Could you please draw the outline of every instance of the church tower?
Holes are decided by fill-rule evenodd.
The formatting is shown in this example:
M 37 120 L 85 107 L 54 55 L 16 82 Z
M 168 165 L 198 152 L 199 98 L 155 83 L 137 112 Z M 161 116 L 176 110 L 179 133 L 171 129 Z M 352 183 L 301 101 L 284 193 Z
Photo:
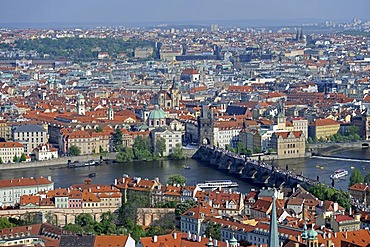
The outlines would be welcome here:
M 81 94 L 80 93 L 77 97 L 77 114 L 80 115 L 85 115 L 85 100 L 83 95 Z
M 113 120 L 114 118 L 114 113 L 113 109 L 112 104 L 110 104 L 108 109 L 107 112 L 107 116 L 108 120 Z
M 179 94 L 179 90 L 177 85 L 176 84 L 175 80 L 174 79 L 170 90 L 171 100 L 171 104 L 172 108 L 177 108 L 179 107 L 179 103 L 181 95 Z

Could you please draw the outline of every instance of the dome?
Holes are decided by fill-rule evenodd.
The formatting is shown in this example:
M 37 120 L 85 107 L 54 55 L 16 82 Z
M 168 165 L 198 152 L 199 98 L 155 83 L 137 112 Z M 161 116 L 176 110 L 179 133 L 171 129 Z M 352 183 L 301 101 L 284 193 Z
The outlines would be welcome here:
M 84 96 L 82 94 L 78 94 L 77 98 L 80 99 L 84 99 Z
M 156 105 L 154 110 L 150 111 L 148 118 L 149 119 L 165 119 L 165 112 L 161 109 L 160 109 L 158 105 Z
M 308 238 L 311 239 L 316 239 L 318 235 L 318 234 L 314 229 L 313 227 L 308 233 Z
M 233 234 L 231 239 L 229 241 L 230 245 L 236 245 L 237 244 L 237 240 L 234 235 L 235 234 Z

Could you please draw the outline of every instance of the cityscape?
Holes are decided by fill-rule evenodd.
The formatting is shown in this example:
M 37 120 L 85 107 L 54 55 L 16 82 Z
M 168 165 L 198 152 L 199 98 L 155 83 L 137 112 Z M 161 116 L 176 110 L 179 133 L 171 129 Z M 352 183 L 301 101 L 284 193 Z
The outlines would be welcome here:
M 366 1 L 351 4 L 341 0 L 324 3 L 297 3 L 291 0 L 269 1 L 263 4 L 249 3 L 237 0 L 232 5 L 219 1 L 164 3 L 160 0 L 126 3 L 113 0 L 109 5 L 100 0 L 66 1 L 65 5 L 55 1 L 5 1 L 0 11 L 0 246 L 76 246 L 181 247 L 204 246 L 235 247 L 242 246 L 267 247 L 370 247 L 370 70 L 370 21 L 365 10 L 370 6 Z

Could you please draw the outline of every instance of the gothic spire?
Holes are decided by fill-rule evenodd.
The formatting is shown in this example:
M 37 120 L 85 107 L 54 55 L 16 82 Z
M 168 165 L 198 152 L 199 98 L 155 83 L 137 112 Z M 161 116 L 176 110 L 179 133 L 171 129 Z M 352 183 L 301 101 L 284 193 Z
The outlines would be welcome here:
M 269 235 L 268 247 L 275 247 L 279 246 L 278 227 L 277 222 L 276 203 L 276 198 L 274 194 L 272 204 L 272 211 L 271 211 Z

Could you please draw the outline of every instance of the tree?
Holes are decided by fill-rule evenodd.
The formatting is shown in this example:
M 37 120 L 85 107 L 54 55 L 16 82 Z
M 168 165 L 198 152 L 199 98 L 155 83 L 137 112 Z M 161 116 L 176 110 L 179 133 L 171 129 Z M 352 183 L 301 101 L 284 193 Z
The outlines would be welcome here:
M 205 234 L 208 238 L 211 237 L 214 239 L 220 240 L 221 238 L 221 225 L 219 224 L 213 223 L 215 222 L 208 221 L 208 222 L 207 226 L 205 230 Z
M 25 162 L 26 160 L 26 155 L 23 153 L 20 158 L 20 162 Z
M 0 219 L 0 229 L 12 228 L 16 225 L 12 223 L 11 223 L 8 218 L 4 217 L 3 217 L 1 218 Z
M 167 183 L 171 185 L 175 185 L 178 184 L 182 185 L 186 184 L 186 178 L 183 176 L 179 174 L 173 174 L 175 175 L 171 175 L 168 180 Z
M 159 137 L 156 139 L 155 146 L 156 153 L 160 155 L 160 156 L 164 156 L 163 155 L 166 149 L 166 142 L 164 138 L 160 137 Z
M 37 213 L 30 213 L 28 212 L 24 214 L 22 218 L 24 226 L 25 225 L 37 224 L 41 223 L 41 218 L 43 217 Z
M 255 153 L 261 153 L 261 148 L 259 147 L 255 147 L 254 150 Z
M 253 152 L 251 149 L 247 149 L 246 151 L 246 155 L 249 156 L 250 156 L 254 153 Z
M 116 128 L 112 138 L 114 146 L 114 150 L 118 150 L 119 147 L 122 146 L 122 133 L 120 129 L 118 128 Z
M 117 162 L 132 162 L 134 158 L 134 154 L 132 148 L 128 147 L 120 147 L 117 154 L 115 159 L 116 159 Z
M 151 146 L 148 138 L 144 138 L 140 136 L 138 136 L 135 140 L 134 144 L 133 145 L 133 150 L 135 159 L 142 160 L 151 161 L 152 159 Z
M 179 217 L 184 213 L 191 208 L 196 205 L 196 202 L 192 200 L 186 200 L 186 201 L 182 203 L 178 203 L 175 208 L 175 214 L 178 218 Z
M 186 158 L 183 152 L 183 149 L 181 145 L 180 144 L 176 144 L 176 147 L 174 147 L 172 152 L 169 156 L 170 159 L 177 159 L 175 160 L 184 159 Z
M 312 137 L 308 137 L 307 142 L 309 143 L 313 143 L 313 141 Z
M 76 224 L 72 224 L 70 223 L 68 224 L 64 227 L 65 232 L 66 231 L 67 231 L 75 233 L 84 233 L 84 230 L 80 225 Z
M 240 142 L 239 142 L 238 141 L 236 149 L 237 153 L 241 154 L 245 154 L 246 152 L 246 145 L 244 143 Z
M 349 209 L 351 205 L 350 200 L 350 196 L 348 192 L 342 190 L 338 190 L 334 188 L 331 188 L 326 185 L 322 184 L 318 185 L 310 188 L 310 192 L 319 199 L 322 200 L 328 200 L 336 202 L 343 207 L 347 209 Z
M 3 161 L 1 157 L 0 158 L 0 164 L 3 164 Z
M 99 132 L 97 133 L 102 132 L 103 132 L 103 128 L 101 126 L 97 126 L 99 127 L 95 128 L 95 132 Z
M 364 178 L 364 183 L 369 183 L 370 181 L 370 173 L 368 173 Z
M 350 181 L 349 186 L 351 186 L 357 183 L 363 183 L 364 181 L 364 179 L 362 175 L 360 170 L 356 169 L 354 169 L 350 177 Z
M 93 229 L 95 221 L 94 220 L 91 214 L 85 213 L 83 213 L 76 216 L 75 223 L 80 226 L 84 229 L 84 232 L 89 233 L 93 233 L 94 231 Z
M 50 212 L 48 212 L 45 214 L 45 218 L 46 222 L 52 225 L 56 226 L 57 224 L 56 218 L 54 213 Z
M 19 159 L 16 154 L 13 158 L 13 162 L 15 163 L 19 161 Z
M 99 152 L 100 154 L 105 152 L 104 151 L 104 150 L 102 146 L 99 146 Z
M 74 145 L 73 145 L 69 147 L 69 153 L 74 156 L 79 156 L 81 152 L 80 148 Z

